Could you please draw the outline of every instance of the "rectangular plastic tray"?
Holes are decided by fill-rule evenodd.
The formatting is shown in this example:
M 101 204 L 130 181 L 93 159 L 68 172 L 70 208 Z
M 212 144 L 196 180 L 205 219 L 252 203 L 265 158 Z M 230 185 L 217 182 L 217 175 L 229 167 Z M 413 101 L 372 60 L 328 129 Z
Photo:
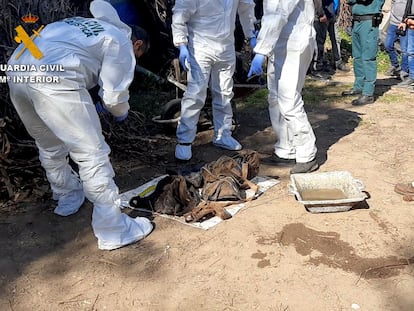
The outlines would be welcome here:
M 350 173 L 346 171 L 333 171 L 331 172 L 322 172 L 302 174 L 292 174 L 290 177 L 291 181 L 288 187 L 289 194 L 295 195 L 298 201 L 303 204 L 308 211 L 314 213 L 340 212 L 349 210 L 358 203 L 365 200 L 367 197 L 366 193 L 362 192 L 365 188 L 362 182 L 352 177 Z M 338 199 L 306 200 L 303 199 L 303 194 L 308 191 L 312 192 L 312 190 L 318 191 L 319 190 L 328 189 L 339 191 L 344 194 L 344 198 Z

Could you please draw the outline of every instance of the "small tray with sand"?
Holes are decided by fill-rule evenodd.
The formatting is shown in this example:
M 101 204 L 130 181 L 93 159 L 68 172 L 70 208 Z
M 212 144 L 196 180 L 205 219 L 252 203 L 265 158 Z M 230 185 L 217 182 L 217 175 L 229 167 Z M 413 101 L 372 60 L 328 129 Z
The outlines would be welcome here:
M 288 187 L 289 194 L 296 196 L 298 202 L 302 203 L 309 212 L 316 213 L 337 212 L 348 211 L 358 203 L 368 198 L 367 194 L 363 191 L 365 187 L 361 181 L 356 179 L 347 171 L 333 171 L 331 172 L 322 172 L 302 174 L 292 174 L 290 177 L 291 181 Z

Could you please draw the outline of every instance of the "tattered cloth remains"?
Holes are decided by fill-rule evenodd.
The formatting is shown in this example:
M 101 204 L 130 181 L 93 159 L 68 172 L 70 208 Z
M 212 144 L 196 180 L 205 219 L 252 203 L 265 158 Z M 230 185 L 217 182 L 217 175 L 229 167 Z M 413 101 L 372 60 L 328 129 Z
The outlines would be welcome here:
M 174 175 L 170 175 L 159 181 L 155 189 L 150 195 L 145 197 L 137 196 L 132 197 L 129 202 L 130 206 L 144 208 L 160 213 L 177 216 L 184 216 L 185 222 L 195 222 L 208 217 L 217 216 L 224 220 L 231 217 L 224 207 L 234 204 L 248 201 L 245 190 L 252 189 L 256 195 L 258 191 L 258 186 L 249 180 L 257 175 L 259 171 L 259 157 L 257 151 L 247 150 L 242 150 L 235 157 L 222 156 L 217 160 L 209 163 L 202 167 L 200 172 L 193 173 L 188 176 Z
M 144 197 L 138 196 L 140 195 L 131 198 L 129 204 L 133 207 L 138 207 L 151 210 L 159 213 L 177 216 L 181 216 L 196 207 L 200 202 L 200 197 L 197 189 L 190 183 L 186 180 L 184 176 L 178 175 L 169 175 L 159 181 L 154 191 L 149 195 Z

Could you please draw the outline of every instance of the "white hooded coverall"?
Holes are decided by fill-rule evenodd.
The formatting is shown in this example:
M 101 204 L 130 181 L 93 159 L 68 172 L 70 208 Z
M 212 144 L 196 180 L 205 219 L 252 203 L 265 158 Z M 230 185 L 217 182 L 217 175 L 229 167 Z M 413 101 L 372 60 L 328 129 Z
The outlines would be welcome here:
M 281 158 L 290 159 L 296 159 L 296 162 L 301 163 L 312 161 L 315 157 L 317 151 L 315 143 L 316 139 L 306 114 L 301 94 L 307 72 L 315 47 L 315 32 L 313 26 L 313 20 L 315 14 L 313 0 L 264 0 L 263 7 L 264 14 L 261 23 L 261 27 L 254 52 L 268 56 L 267 79 L 269 94 L 268 98 L 270 119 L 278 140 L 275 145 L 275 154 Z
M 49 24 L 34 41 L 44 56 L 38 61 L 27 49 L 17 61 L 16 56 L 23 47 L 18 47 L 9 60 L 9 65 L 24 64 L 34 64 L 38 70 L 45 64 L 62 64 L 64 71 L 37 72 L 8 72 L 9 78 L 10 97 L 22 121 L 38 147 L 40 161 L 45 170 L 55 198 L 60 200 L 54 213 L 64 216 L 76 213 L 86 196 L 93 203 L 92 226 L 100 249 L 114 249 L 134 242 L 146 236 L 152 229 L 151 223 L 145 218 L 132 218 L 121 212 L 118 189 L 113 180 L 114 174 L 109 158 L 110 149 L 103 137 L 99 118 L 88 90 L 99 83 L 101 97 L 106 108 L 115 116 L 123 116 L 129 109 L 129 95 L 128 88 L 134 77 L 135 58 L 130 37 L 131 31 L 129 27 L 121 22 L 116 12 L 109 3 L 99 0 L 91 2 L 91 11 L 95 18 L 73 17 Z M 46 75 L 59 77 L 59 83 L 14 83 L 13 76 L 20 75 Z M 68 162 L 68 155 L 78 164 L 80 180 L 73 172 Z M 67 202 L 63 202 L 69 195 L 73 198 Z
M 246 38 L 254 37 L 254 0 L 176 0 L 173 10 L 172 32 L 174 45 L 179 46 L 183 44 L 188 45 L 189 54 L 189 73 L 187 79 L 187 88 L 181 103 L 181 117 L 177 130 L 178 143 L 192 143 L 195 138 L 200 112 L 205 103 L 209 81 L 212 98 L 213 118 L 215 137 L 219 139 L 223 136 L 231 135 L 232 119 L 233 114 L 231 104 L 233 96 L 233 76 L 235 68 L 235 60 L 234 35 L 236 16 L 238 14 Z

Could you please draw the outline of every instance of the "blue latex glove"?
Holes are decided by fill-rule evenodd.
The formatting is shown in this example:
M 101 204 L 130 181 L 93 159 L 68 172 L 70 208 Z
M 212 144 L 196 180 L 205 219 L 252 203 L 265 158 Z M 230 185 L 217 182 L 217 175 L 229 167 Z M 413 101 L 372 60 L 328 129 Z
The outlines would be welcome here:
M 114 116 L 113 119 L 115 122 L 120 123 L 124 121 L 128 116 L 128 112 L 127 111 L 124 115 L 120 116 Z
M 256 37 L 251 37 L 250 40 L 250 45 L 252 49 L 254 49 L 256 45 L 256 41 L 257 41 Z
M 260 75 L 263 73 L 263 69 L 262 67 L 265 59 L 265 55 L 260 54 L 256 54 L 253 59 L 251 65 L 250 69 L 248 73 L 248 77 L 250 77 L 253 75 Z
M 189 53 L 188 49 L 186 45 L 181 45 L 179 48 L 180 51 L 179 58 L 180 63 L 185 71 L 188 71 L 188 69 L 186 65 L 186 61 L 187 61 L 189 57 Z
M 99 100 L 97 103 L 96 101 L 95 107 L 98 114 L 108 114 L 109 112 Z
M 334 0 L 333 3 L 333 7 L 335 15 L 338 15 L 339 10 L 340 6 L 340 0 Z

